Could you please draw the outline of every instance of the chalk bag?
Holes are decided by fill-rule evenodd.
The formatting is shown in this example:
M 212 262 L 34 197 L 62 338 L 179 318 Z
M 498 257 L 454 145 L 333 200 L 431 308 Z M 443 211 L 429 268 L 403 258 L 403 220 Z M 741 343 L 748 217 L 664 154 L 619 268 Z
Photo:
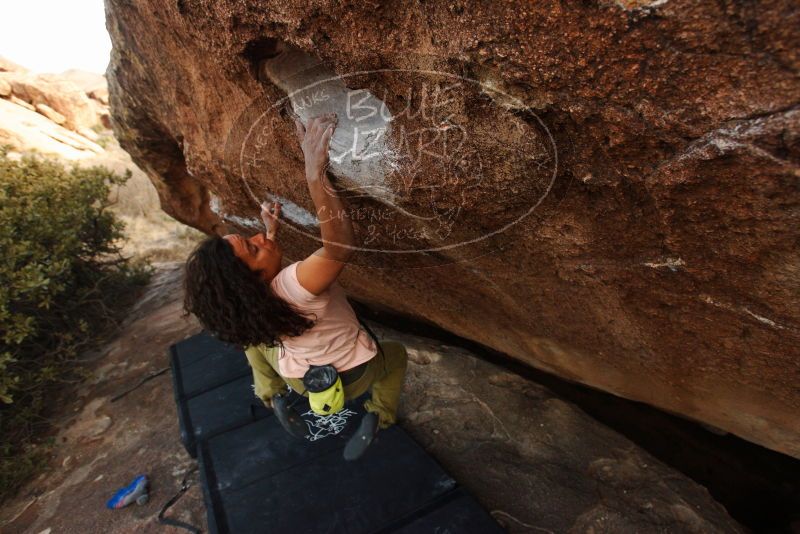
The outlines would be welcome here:
M 304 385 L 308 393 L 309 403 L 313 412 L 319 415 L 329 415 L 339 412 L 344 406 L 345 398 L 343 385 L 340 377 L 336 369 L 332 365 L 316 366 L 311 365 L 303 378 Z

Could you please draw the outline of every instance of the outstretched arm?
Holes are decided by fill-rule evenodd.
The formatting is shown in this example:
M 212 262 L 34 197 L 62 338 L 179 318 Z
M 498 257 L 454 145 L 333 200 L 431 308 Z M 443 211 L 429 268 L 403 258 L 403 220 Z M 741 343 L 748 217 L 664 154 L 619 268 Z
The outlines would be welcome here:
M 336 279 L 352 255 L 355 239 L 351 221 L 340 198 L 327 177 L 328 153 L 330 140 L 336 125 L 336 116 L 331 114 L 311 119 L 306 127 L 296 120 L 297 134 L 304 152 L 306 181 L 319 219 L 323 246 L 300 263 L 297 268 L 297 277 L 300 284 L 311 293 L 318 295 L 327 289 Z

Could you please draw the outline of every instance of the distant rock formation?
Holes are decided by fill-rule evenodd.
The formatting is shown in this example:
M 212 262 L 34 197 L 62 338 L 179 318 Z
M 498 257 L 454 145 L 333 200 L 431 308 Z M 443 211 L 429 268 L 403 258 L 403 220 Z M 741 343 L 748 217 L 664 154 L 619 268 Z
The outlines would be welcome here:
M 23 151 L 33 150 L 70 159 L 82 159 L 102 152 L 103 148 L 96 143 L 98 136 L 94 129 L 98 124 L 110 129 L 107 87 L 104 76 L 75 70 L 67 71 L 64 75 L 46 74 L 34 74 L 4 58 L 0 58 L 0 144 L 9 144 L 16 149 Z
M 111 128 L 109 114 L 108 103 L 108 92 L 107 83 L 104 75 L 75 69 L 70 69 L 63 72 L 58 76 L 70 81 L 80 88 L 89 98 L 92 106 L 95 112 L 99 117 L 100 123 L 106 128 Z
M 319 246 L 312 202 L 307 194 L 292 119 L 338 109 L 344 126 L 333 138 L 334 173 L 347 201 L 362 249 L 342 282 L 355 298 L 425 319 L 560 376 L 678 413 L 800 458 L 800 76 L 800 13 L 792 0 L 758 4 L 693 0 L 491 3 L 473 1 L 406 3 L 197 0 L 105 1 L 114 49 L 107 74 L 114 130 L 121 143 L 156 184 L 164 208 L 176 218 L 207 232 L 258 229 L 258 202 L 268 198 L 282 199 L 287 207 L 286 257 L 298 260 Z
M 0 72 L 28 72 L 28 69 L 22 66 L 17 64 L 12 61 L 0 56 Z

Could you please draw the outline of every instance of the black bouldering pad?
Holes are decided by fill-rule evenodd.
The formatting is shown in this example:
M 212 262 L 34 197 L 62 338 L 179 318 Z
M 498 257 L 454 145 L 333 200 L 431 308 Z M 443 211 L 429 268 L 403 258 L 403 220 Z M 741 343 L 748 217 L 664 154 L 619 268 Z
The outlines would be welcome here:
M 197 443 L 205 437 L 218 434 L 228 428 L 264 418 L 273 415 L 254 394 L 252 373 L 245 375 L 191 397 L 178 399 L 178 410 L 182 441 L 187 451 L 192 457 L 196 457 Z M 352 433 L 364 412 L 363 403 L 369 398 L 369 394 L 347 402 L 342 410 L 333 416 L 322 417 L 313 413 L 306 398 L 292 391 L 289 401 L 305 421 L 309 432 L 307 440 L 314 441 L 344 432 Z
M 342 456 L 343 447 L 364 413 L 363 404 L 370 393 L 348 402 L 343 410 L 331 416 L 318 416 L 309 409 L 308 400 L 292 391 L 290 400 L 310 429 L 306 439 L 295 439 L 285 432 L 272 413 L 253 394 L 251 372 L 244 354 L 202 333 L 171 347 L 171 359 L 182 437 L 189 453 L 198 457 L 210 531 L 214 533 L 285 532 L 299 533 L 456 532 L 502 532 L 498 524 L 398 426 L 382 431 L 361 459 L 347 463 Z
M 252 373 L 244 353 L 204 333 L 184 340 L 170 347 L 170 365 L 172 373 L 174 395 L 177 404 L 182 443 L 191 456 L 195 458 L 197 439 L 203 435 L 217 432 L 223 427 L 253 419 L 258 407 L 252 407 Z M 264 408 L 259 415 L 264 416 Z
M 208 435 L 218 433 L 226 428 L 268 416 L 272 414 L 254 395 L 252 388 L 253 382 L 252 375 L 248 374 L 189 398 L 179 400 L 179 419 L 181 430 L 181 439 L 187 451 L 192 457 L 196 456 L 197 442 Z
M 503 531 L 490 515 L 462 488 L 457 488 L 431 504 L 425 509 L 383 531 L 401 534 L 435 533 L 482 534 Z
M 176 400 L 184 398 L 189 398 L 229 382 L 234 379 L 251 374 L 250 368 L 244 353 L 232 346 L 216 339 L 207 334 L 199 334 L 173 345 L 170 350 L 171 355 L 170 362 L 173 377 Z
M 275 418 L 268 418 L 210 438 L 200 445 L 201 471 L 207 474 L 208 497 L 215 511 L 216 528 L 219 532 L 254 533 L 267 531 L 282 532 L 374 532 L 393 523 L 453 489 L 456 484 L 399 426 L 381 432 L 364 456 L 358 462 L 347 462 L 342 457 L 344 439 L 324 439 L 314 442 L 290 440 Z

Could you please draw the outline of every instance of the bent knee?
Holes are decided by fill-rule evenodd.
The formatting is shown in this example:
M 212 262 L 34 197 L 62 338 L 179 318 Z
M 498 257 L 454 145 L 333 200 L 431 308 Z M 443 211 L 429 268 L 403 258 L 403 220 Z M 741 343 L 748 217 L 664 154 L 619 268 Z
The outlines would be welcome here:
M 397 341 L 388 340 L 379 342 L 382 348 L 388 365 L 395 367 L 407 367 L 408 356 L 406 348 L 403 344 Z

